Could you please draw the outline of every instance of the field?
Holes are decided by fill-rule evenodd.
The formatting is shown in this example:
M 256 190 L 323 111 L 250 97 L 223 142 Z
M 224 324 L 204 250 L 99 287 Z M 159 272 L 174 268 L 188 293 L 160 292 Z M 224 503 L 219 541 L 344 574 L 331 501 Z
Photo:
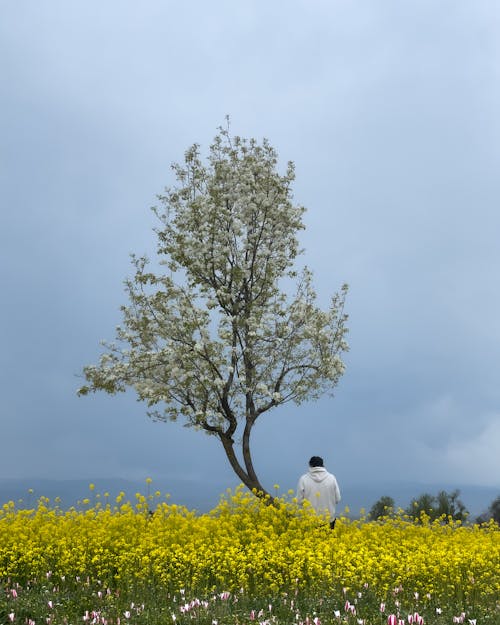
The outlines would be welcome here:
M 492 625 L 500 623 L 500 529 L 493 523 L 483 526 L 454 523 L 447 518 L 431 523 L 424 517 L 417 523 L 401 515 L 381 522 L 340 518 L 333 532 L 307 508 L 298 510 L 290 496 L 282 497 L 278 506 L 266 505 L 242 489 L 227 493 L 213 511 L 202 516 L 171 503 L 159 493 L 137 494 L 131 503 L 122 492 L 116 497 L 97 494 L 91 485 L 89 496 L 76 509 L 64 510 L 42 497 L 32 509 L 9 502 L 0 512 L 0 622 L 51 625 L 83 623 L 146 625 L 174 624 L 240 625 L 249 624 L 324 625 L 346 623 L 354 625 L 396 625 L 404 623 Z

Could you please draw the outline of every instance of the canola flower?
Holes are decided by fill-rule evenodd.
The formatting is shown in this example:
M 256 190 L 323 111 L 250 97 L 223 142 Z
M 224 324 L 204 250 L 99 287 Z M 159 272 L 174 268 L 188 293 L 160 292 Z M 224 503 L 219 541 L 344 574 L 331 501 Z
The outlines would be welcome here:
M 484 526 L 431 522 L 424 516 L 419 524 L 403 516 L 379 522 L 341 518 L 334 532 L 307 507 L 299 509 L 293 501 L 283 497 L 278 505 L 266 505 L 242 488 L 228 493 L 211 513 L 200 515 L 162 499 L 160 493 L 149 494 L 145 497 L 138 492 L 133 503 L 121 492 L 112 503 L 108 495 L 65 512 L 42 497 L 35 509 L 19 509 L 11 502 L 2 506 L 0 519 L 0 622 L 25 622 L 36 617 L 26 606 L 33 602 L 46 623 L 66 622 L 72 609 L 79 622 L 164 623 L 218 620 L 218 625 L 256 621 L 261 625 L 284 622 L 306 625 L 324 625 L 328 623 L 376 624 L 450 623 L 476 621 L 476 625 L 500 622 L 498 563 L 500 559 L 500 532 L 494 523 Z

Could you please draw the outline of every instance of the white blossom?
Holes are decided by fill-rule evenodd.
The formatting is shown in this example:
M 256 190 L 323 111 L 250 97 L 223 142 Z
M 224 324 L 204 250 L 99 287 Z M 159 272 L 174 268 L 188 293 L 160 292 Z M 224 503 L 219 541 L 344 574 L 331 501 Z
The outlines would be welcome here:
M 334 295 L 328 310 L 318 308 L 310 270 L 293 268 L 300 250 L 296 233 L 303 228 L 302 216 L 305 209 L 292 203 L 291 187 L 295 169 L 290 162 L 284 174 L 277 172 L 277 154 L 269 143 L 232 137 L 222 128 L 211 146 L 207 164 L 203 164 L 197 144 L 186 152 L 184 163 L 173 166 L 178 184 L 160 196 L 158 239 L 158 258 L 165 273 L 153 273 L 145 257 L 131 257 L 136 275 L 125 282 L 130 304 L 123 307 L 123 323 L 116 328 L 117 343 L 106 343 L 99 365 L 84 367 L 88 385 L 80 389 L 81 395 L 100 389 L 112 394 L 133 386 L 139 398 L 148 404 L 152 418 L 163 420 L 185 419 L 186 424 L 219 437 L 235 471 L 249 487 L 263 488 L 250 477 L 249 468 L 232 454 L 239 424 L 247 425 L 241 444 L 249 453 L 249 432 L 258 417 L 278 405 L 292 401 L 299 404 L 333 391 L 345 369 L 340 355 L 347 350 L 344 305 L 347 286 Z M 281 287 L 283 283 L 295 285 L 295 290 Z

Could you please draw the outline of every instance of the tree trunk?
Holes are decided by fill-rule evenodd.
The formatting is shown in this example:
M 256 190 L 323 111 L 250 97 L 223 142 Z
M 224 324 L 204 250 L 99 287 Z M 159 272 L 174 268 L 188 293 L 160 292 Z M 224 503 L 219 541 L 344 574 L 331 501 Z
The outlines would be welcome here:
M 251 457 L 250 446 L 250 434 L 253 422 L 247 420 L 243 435 L 242 443 L 242 447 L 243 457 L 246 469 L 249 476 L 253 481 L 259 482 L 253 466 L 253 462 Z
M 244 451 L 246 471 L 241 465 L 234 450 L 234 440 L 223 434 L 218 434 L 227 457 L 231 466 L 239 478 L 248 489 L 261 499 L 265 499 L 271 503 L 275 500 L 264 488 L 260 483 L 254 471 L 250 453 L 249 442 L 249 431 L 248 433 Z

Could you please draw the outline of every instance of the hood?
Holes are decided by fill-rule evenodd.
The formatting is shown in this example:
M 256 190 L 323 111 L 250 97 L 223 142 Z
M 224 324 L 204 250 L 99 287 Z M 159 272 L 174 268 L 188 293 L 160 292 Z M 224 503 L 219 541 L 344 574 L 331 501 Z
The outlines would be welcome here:
M 328 473 L 325 467 L 310 467 L 309 470 L 309 476 L 316 482 L 321 482 L 327 477 Z

